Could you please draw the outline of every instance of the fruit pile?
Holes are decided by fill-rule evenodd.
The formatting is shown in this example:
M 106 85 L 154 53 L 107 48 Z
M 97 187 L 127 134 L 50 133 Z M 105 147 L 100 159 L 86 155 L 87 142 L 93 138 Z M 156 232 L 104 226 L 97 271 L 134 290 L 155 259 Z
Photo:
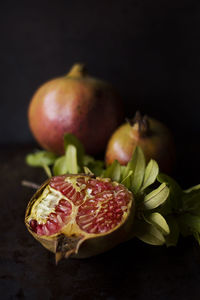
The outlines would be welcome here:
M 61 258 L 71 256 L 80 258 L 92 256 L 105 251 L 124 241 L 136 237 L 148 244 L 173 246 L 177 244 L 180 234 L 184 236 L 193 235 L 200 244 L 200 184 L 187 190 L 182 190 L 176 181 L 168 175 L 159 172 L 159 166 L 162 171 L 169 173 L 172 169 L 175 153 L 172 135 L 164 125 L 153 119 L 136 113 L 134 120 L 129 120 L 118 128 L 121 116 L 120 99 L 110 85 L 106 83 L 88 76 L 83 65 L 76 64 L 67 76 L 50 81 L 41 87 L 35 94 L 30 104 L 29 111 L 29 123 L 34 135 L 42 147 L 48 150 L 43 150 L 27 155 L 26 160 L 28 165 L 35 167 L 43 167 L 49 179 L 39 188 L 30 201 L 26 210 L 25 223 L 29 231 L 44 247 L 55 253 L 57 263 Z M 101 153 L 106 148 L 105 163 L 85 153 L 85 149 L 91 154 Z

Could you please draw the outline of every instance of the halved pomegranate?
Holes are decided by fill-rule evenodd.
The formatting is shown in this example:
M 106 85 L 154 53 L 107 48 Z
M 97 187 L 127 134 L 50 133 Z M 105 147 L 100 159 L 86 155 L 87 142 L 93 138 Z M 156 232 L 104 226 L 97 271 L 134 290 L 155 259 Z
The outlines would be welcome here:
M 134 215 L 134 201 L 132 193 L 124 186 L 107 178 L 96 178 L 88 175 L 80 174 L 78 175 L 65 175 L 53 177 L 45 183 L 36 193 L 31 200 L 26 211 L 25 222 L 28 229 L 33 236 L 45 247 L 56 254 L 56 262 L 63 257 L 68 257 L 71 255 L 77 257 L 89 257 L 105 251 L 119 243 L 126 240 L 132 227 Z

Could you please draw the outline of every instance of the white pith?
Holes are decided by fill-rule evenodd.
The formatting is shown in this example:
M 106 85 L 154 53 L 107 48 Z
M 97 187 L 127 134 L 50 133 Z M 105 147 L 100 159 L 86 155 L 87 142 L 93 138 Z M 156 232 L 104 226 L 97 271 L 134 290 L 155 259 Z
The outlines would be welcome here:
M 49 186 L 47 186 L 44 190 L 40 197 L 38 199 L 34 204 L 32 208 L 31 214 L 31 218 L 34 218 L 39 224 L 46 223 L 46 221 L 51 212 L 55 212 L 55 208 L 56 206 L 63 197 L 63 196 L 60 192 L 53 189 Z

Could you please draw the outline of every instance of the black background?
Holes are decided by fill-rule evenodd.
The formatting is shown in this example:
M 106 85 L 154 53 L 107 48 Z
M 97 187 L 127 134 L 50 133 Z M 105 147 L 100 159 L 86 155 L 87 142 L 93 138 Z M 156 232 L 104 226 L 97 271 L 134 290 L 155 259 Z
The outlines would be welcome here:
M 33 141 L 27 122 L 27 110 L 28 104 L 34 92 L 41 84 L 50 79 L 66 73 L 75 61 L 86 62 L 91 74 L 100 78 L 105 79 L 117 87 L 126 105 L 126 114 L 129 118 L 134 114 L 136 109 L 155 117 L 167 124 L 173 131 L 177 139 L 186 139 L 199 135 L 200 130 L 199 115 L 199 103 L 200 89 L 199 84 L 200 74 L 199 70 L 200 54 L 200 6 L 199 1 L 185 0 L 156 0 L 150 1 L 146 0 L 94 1 L 45 1 L 9 1 L 1 1 L 0 17 L 1 21 L 1 32 L 0 63 L 1 67 L 0 78 L 1 91 L 0 114 L 1 123 L 0 130 L 0 143 L 24 143 Z
M 0 47 L 0 84 L 1 88 L 0 111 L 0 176 L 1 188 L 0 249 L 0 299 L 70 299 L 74 300 L 85 299 L 100 299 L 104 300 L 129 299 L 173 300 L 182 299 L 199 299 L 200 291 L 199 283 L 200 277 L 199 266 L 200 262 L 199 247 L 192 238 L 181 239 L 176 248 L 156 247 L 146 245 L 135 239 L 121 245 L 112 250 L 94 258 L 83 260 L 64 260 L 56 267 L 53 255 L 40 246 L 29 234 L 24 225 L 24 212 L 33 191 L 20 186 L 23 178 L 40 184 L 46 178 L 42 170 L 28 167 L 25 163 L 25 155 L 33 150 L 34 140 L 28 128 L 27 115 L 28 104 L 34 92 L 43 82 L 66 73 L 75 61 L 86 62 L 91 75 L 110 81 L 119 91 L 124 100 L 127 116 L 131 117 L 137 109 L 162 121 L 170 127 L 174 134 L 177 146 L 177 163 L 174 177 L 186 188 L 199 182 L 200 148 L 199 138 L 200 128 L 199 114 L 200 78 L 200 2 L 189 0 L 161 0 L 77 1 L 21 1 L 7 0 L 0 3 L 0 28 L 1 32 Z

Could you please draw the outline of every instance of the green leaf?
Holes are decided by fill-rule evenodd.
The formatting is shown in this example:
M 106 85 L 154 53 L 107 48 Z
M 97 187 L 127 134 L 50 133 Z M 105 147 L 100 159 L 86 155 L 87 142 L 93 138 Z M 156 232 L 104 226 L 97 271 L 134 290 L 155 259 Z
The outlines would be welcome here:
M 150 193 L 145 196 L 143 201 L 142 204 L 144 208 L 144 209 L 149 210 L 153 209 L 157 207 L 165 202 L 169 194 L 169 190 L 165 183 L 162 183 L 158 188 L 154 190 Z
M 193 231 L 196 232 L 196 231 L 200 233 L 200 217 L 198 216 L 192 215 L 188 213 L 184 214 L 179 217 L 179 222 L 186 225 L 189 228 Z
M 99 177 L 101 176 L 102 178 L 103 169 L 104 171 L 103 166 L 103 162 L 98 160 L 94 163 L 96 164 L 92 166 L 88 166 L 92 172 L 93 172 L 95 176 L 99 176 Z
M 89 155 L 84 155 L 83 160 L 83 164 L 84 166 L 88 166 L 90 164 L 95 164 L 95 160 L 94 157 L 93 157 Z
M 38 167 L 43 167 L 45 165 L 50 166 L 48 165 L 52 165 L 55 161 L 57 157 L 54 153 L 46 151 L 37 151 L 37 152 L 30 154 L 29 153 L 26 157 L 26 162 L 29 166 Z
M 152 213 L 147 217 L 146 218 L 147 221 L 153 225 L 160 231 L 165 235 L 167 235 L 171 232 L 170 231 L 169 227 L 164 217 L 160 214 L 156 212 L 155 212 L 153 213 Z
M 172 246 L 176 246 L 177 244 L 180 232 L 179 226 L 177 222 L 177 219 L 173 216 L 167 216 L 166 219 L 167 222 L 169 227 L 170 231 L 169 235 L 166 236 L 166 244 L 168 247 Z
M 134 232 L 135 236 L 144 242 L 148 244 L 155 245 L 163 245 L 165 242 L 165 238 L 160 230 L 159 230 L 153 225 L 140 220 L 135 220 L 135 230 Z
M 66 152 L 68 146 L 71 145 L 75 146 L 75 147 L 77 151 L 77 158 L 78 164 L 81 168 L 83 164 L 83 157 L 85 152 L 84 149 L 83 145 L 80 141 L 80 140 L 75 137 L 77 136 L 74 136 L 74 135 L 70 133 L 66 133 L 64 136 L 64 147 Z
M 139 190 L 142 184 L 144 176 L 145 168 L 145 160 L 143 152 L 140 147 L 136 147 L 133 157 L 132 161 L 131 170 L 133 170 L 133 173 L 131 177 L 132 181 L 132 183 L 131 188 L 133 192 L 137 193 Z
M 200 246 L 200 234 L 197 232 L 193 232 L 193 235 L 194 237 L 197 241 Z
M 170 192 L 169 195 L 165 202 L 158 208 L 157 207 L 157 212 L 158 212 L 165 217 L 167 215 L 171 214 L 172 212 L 171 202 L 169 198 L 170 196 Z
M 186 223 L 182 222 L 183 221 L 179 218 L 177 219 L 178 221 L 180 232 L 180 234 L 184 237 L 185 237 L 189 236 L 193 234 L 194 230 L 191 230 L 190 226 L 189 228 L 188 225 Z
M 182 193 L 183 193 L 181 188 L 177 182 L 174 179 L 167 175 L 162 173 L 160 173 L 157 177 L 158 181 L 162 183 L 164 182 L 168 184 L 170 191 L 170 198 L 171 205 L 174 210 L 179 210 L 181 207 L 182 209 L 182 202 L 181 197 L 182 199 Z
M 86 155 L 84 155 L 83 158 L 83 166 L 84 166 L 88 167 L 95 176 L 101 176 L 102 172 L 103 172 L 104 162 L 99 160 L 95 160 L 92 156 Z
M 72 174 L 77 174 L 78 172 L 77 155 L 77 151 L 75 146 L 73 145 L 68 145 L 65 155 L 66 156 L 61 156 L 61 157 L 57 159 L 53 167 L 54 176 L 55 175 L 62 175 L 67 173 Z
M 121 181 L 126 177 L 129 172 L 127 174 L 126 170 L 126 166 L 122 165 L 120 166 L 121 180 L 120 178 Z
M 68 169 L 67 170 L 66 157 L 64 156 L 62 156 L 58 158 L 55 162 L 53 168 L 53 172 L 54 176 L 56 176 L 66 174 Z
M 141 148 L 140 147 L 136 147 L 131 160 L 126 167 L 124 171 L 123 179 L 128 175 L 131 170 L 133 172 L 131 178 L 131 188 L 132 192 L 137 193 L 141 187 L 143 181 L 145 168 L 145 160 L 143 152 Z
M 134 171 L 129 171 L 128 175 L 121 181 L 121 185 L 122 184 L 128 189 L 130 189 L 131 183 L 131 179 L 130 181 L 131 177 L 131 176 L 133 172 Z
M 77 154 L 77 148 L 73 145 L 69 144 L 71 145 L 68 145 L 66 152 L 66 157 L 67 171 L 71 174 L 77 174 L 78 172 Z
M 200 190 L 200 184 L 199 184 L 197 185 L 196 185 L 186 190 L 183 191 L 186 193 L 190 193 L 197 190 Z
M 198 206 L 187 210 L 187 212 L 191 213 L 193 215 L 199 216 L 200 218 L 200 207 Z
M 200 209 L 200 190 L 197 189 L 196 191 L 195 189 L 188 192 L 184 192 L 182 197 L 183 209 L 189 211 L 193 210 L 195 214 L 195 211 Z
M 156 179 L 159 171 L 159 168 L 157 162 L 154 160 L 150 160 L 150 161 L 147 166 L 145 170 L 144 179 L 143 184 L 141 190 L 143 190 L 155 182 Z
M 118 161 L 116 159 L 104 172 L 103 176 L 106 178 L 110 178 L 115 181 L 119 181 L 121 176 L 120 170 L 120 165 Z
M 26 157 L 26 162 L 29 166 L 36 167 L 40 167 L 44 168 L 45 171 L 48 177 L 50 177 L 52 176 L 51 171 L 49 167 L 51 165 L 54 163 L 57 157 L 54 153 L 41 150 L 43 151 L 38 151 L 34 153 L 30 154 L 29 153 Z
M 188 213 L 185 214 L 180 216 L 179 218 L 179 222 L 181 230 L 182 235 L 185 236 L 193 235 L 199 243 L 200 225 L 200 217 L 198 216 L 192 215 Z
M 84 169 L 85 174 L 94 175 L 91 170 L 87 167 L 83 167 Z

